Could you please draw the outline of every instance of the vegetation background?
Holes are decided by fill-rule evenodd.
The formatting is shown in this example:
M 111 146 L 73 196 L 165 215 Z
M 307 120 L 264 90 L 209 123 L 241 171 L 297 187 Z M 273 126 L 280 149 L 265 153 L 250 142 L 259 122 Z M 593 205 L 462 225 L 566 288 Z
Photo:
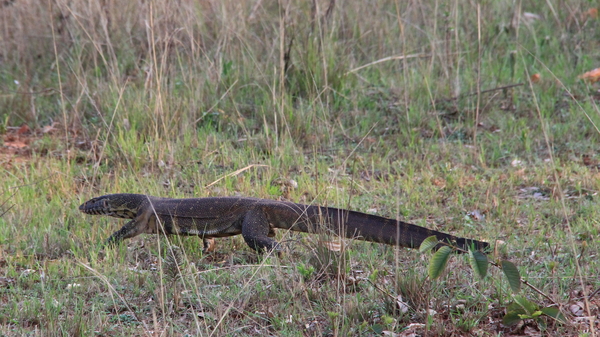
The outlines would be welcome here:
M 0 336 L 155 336 L 288 335 L 487 336 L 507 334 L 535 336 L 598 335 L 600 293 L 598 190 L 600 186 L 598 85 L 578 77 L 598 66 L 600 33 L 596 1 L 497 1 L 301 1 L 5 0 L 0 7 Z M 514 261 L 524 279 L 541 291 L 542 295 L 525 286 L 516 297 L 498 268 L 490 268 L 490 276 L 479 280 L 461 256 L 452 257 L 447 273 L 433 281 L 426 276 L 429 255 L 383 245 L 347 240 L 326 250 L 318 236 L 281 233 L 277 236 L 290 250 L 283 258 L 257 256 L 239 237 L 219 239 L 216 253 L 202 254 L 198 237 L 141 236 L 99 255 L 100 243 L 123 223 L 117 219 L 81 215 L 77 205 L 94 196 L 119 192 L 181 197 L 240 195 L 341 207 L 399 219 L 465 237 L 504 242 L 489 258 Z M 503 317 L 517 298 L 525 298 L 536 306 L 560 308 L 567 319 L 560 323 L 533 310 L 515 325 L 502 325 Z

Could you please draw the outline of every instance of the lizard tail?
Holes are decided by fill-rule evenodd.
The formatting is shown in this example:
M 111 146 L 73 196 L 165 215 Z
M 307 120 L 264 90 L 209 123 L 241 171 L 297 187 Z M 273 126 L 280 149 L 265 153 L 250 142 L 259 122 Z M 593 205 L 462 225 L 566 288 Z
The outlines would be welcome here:
M 470 249 L 481 250 L 485 250 L 489 247 L 489 243 L 473 239 L 459 237 L 412 224 L 397 220 L 377 216 L 363 213 L 332 208 L 327 208 L 321 207 L 319 211 L 321 215 L 325 213 L 329 215 L 329 226 L 339 235 L 350 238 L 393 245 L 410 248 L 418 248 L 425 239 L 431 236 L 435 236 L 440 242 L 434 249 L 438 249 L 445 245 L 449 245 L 454 246 L 466 251 Z

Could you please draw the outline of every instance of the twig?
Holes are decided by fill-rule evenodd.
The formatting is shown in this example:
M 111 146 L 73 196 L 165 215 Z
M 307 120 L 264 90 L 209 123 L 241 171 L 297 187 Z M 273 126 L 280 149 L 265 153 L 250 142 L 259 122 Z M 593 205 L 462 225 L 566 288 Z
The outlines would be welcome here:
M 521 279 L 521 283 L 522 283 L 529 287 L 533 290 L 547 299 L 553 303 L 553 304 L 558 306 L 558 303 L 557 303 L 551 298 L 540 290 L 531 284 L 527 281 L 522 278 Z
M 520 282 L 539 294 L 553 303 L 553 304 L 558 306 L 558 303 L 551 298 L 536 287 L 527 281 L 520 277 Z M 488 262 L 501 270 L 502 270 L 502 267 L 497 263 L 493 261 Z
M 5 200 L 0 204 L 0 209 L 6 205 L 11 198 L 14 197 L 17 192 L 18 191 L 15 191 Z M 15 204 L 13 204 L 0 214 L 0 218 L 1 217 L 3 216 L 15 206 Z
M 588 296 L 588 299 L 591 300 L 596 294 L 600 293 L 600 288 L 597 289 Z
M 485 90 L 478 92 L 473 92 L 465 94 L 462 94 L 454 97 L 448 98 L 444 98 L 436 100 L 436 102 L 447 101 L 452 101 L 457 100 L 461 98 L 477 95 L 483 94 L 496 91 L 507 89 L 520 86 L 522 86 L 526 83 L 515 83 L 517 84 L 513 84 L 507 85 Z
M 238 80 L 236 80 L 233 84 L 229 86 L 223 95 L 206 111 L 204 113 L 201 117 L 195 120 L 195 124 L 199 122 L 208 114 L 223 100 L 233 87 L 237 84 Z
M 23 91 L 3 90 L 3 92 L 19 95 L 38 95 L 54 93 L 56 89 L 52 88 L 49 88 L 37 91 L 33 91 L 27 92 Z M 0 94 L 0 97 L 8 97 L 9 95 L 10 94 L 6 94 L 2 93 L 4 94 Z
M 207 188 L 226 178 L 231 176 L 235 176 L 253 167 L 267 167 L 270 165 L 258 164 L 252 164 L 228 174 L 224 176 L 205 186 L 205 188 Z
M 4 216 L 7 212 L 15 206 L 15 204 L 12 205 L 3 212 L 0 215 L 0 217 Z M 3 204 L 7 202 L 5 202 L 1 205 L 0 206 L 5 205 Z
M 382 289 L 370 280 L 368 278 L 364 278 L 364 280 L 365 280 L 369 283 L 375 288 L 382 293 L 388 296 L 389 297 L 393 300 L 397 300 L 397 298 L 389 292 L 383 289 Z
M 393 60 L 401 60 L 413 58 L 424 57 L 429 57 L 429 55 L 425 54 L 411 54 L 409 55 L 403 55 L 386 57 L 367 64 L 360 66 L 356 68 L 352 69 L 345 74 L 346 75 L 350 74 L 362 69 L 376 64 Z
M 90 266 L 80 261 L 77 261 L 79 265 L 80 265 L 89 271 L 93 274 L 98 278 L 104 282 L 109 289 L 109 293 L 113 299 L 114 304 L 116 307 L 116 303 L 114 299 L 113 294 L 117 296 L 136 320 L 141 323 L 144 327 L 144 332 L 147 336 L 151 336 L 149 327 L 146 325 L 145 321 L 141 320 L 137 314 L 129 304 L 117 291 L 110 282 L 107 277 L 102 274 Z
M 191 274 L 196 275 L 198 275 L 209 272 L 212 272 L 224 270 L 230 270 L 240 268 L 250 268 L 269 267 L 286 268 L 290 268 L 292 267 L 281 265 L 268 265 L 264 264 L 266 265 L 235 265 L 224 267 L 211 268 L 211 269 L 199 271 Z M 186 276 L 190 276 L 188 275 L 183 275 Z

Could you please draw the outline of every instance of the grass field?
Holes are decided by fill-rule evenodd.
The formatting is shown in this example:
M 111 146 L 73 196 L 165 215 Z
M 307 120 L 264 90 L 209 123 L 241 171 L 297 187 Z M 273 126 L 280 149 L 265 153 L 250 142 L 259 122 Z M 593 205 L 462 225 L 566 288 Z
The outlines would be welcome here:
M 0 3 L 0 336 L 500 336 L 598 336 L 600 328 L 600 220 L 599 85 L 579 76 L 599 66 L 600 29 L 596 2 L 579 0 L 517 1 L 233 1 L 15 0 Z M 514 294 L 501 269 L 490 265 L 487 278 L 479 279 L 464 256 L 452 256 L 444 274 L 435 280 L 427 276 L 431 254 L 361 241 L 343 240 L 342 251 L 329 251 L 317 235 L 278 233 L 287 250 L 281 258 L 257 255 L 240 236 L 217 239 L 217 251 L 203 255 L 200 238 L 141 235 L 113 249 L 101 250 L 101 243 L 125 222 L 113 218 L 85 216 L 76 208 L 88 198 L 111 193 L 142 193 L 165 197 L 248 196 L 346 208 L 401 220 L 464 237 L 503 243 L 487 258 L 491 261 L 511 260 L 527 284 Z M 544 308 L 559 308 L 565 317 L 559 322 L 545 314 Z M 502 324 L 507 312 L 523 314 L 512 326 Z

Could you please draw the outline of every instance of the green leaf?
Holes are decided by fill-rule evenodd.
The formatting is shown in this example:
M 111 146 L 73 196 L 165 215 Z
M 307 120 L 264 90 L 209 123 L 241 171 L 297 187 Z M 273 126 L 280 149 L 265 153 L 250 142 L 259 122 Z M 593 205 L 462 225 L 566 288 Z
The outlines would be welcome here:
M 381 318 L 382 322 L 386 325 L 390 325 L 394 323 L 395 321 L 396 320 L 392 317 L 386 315 L 382 315 Z
M 540 311 L 544 313 L 546 315 L 553 318 L 558 321 L 562 323 L 566 323 L 566 319 L 565 317 L 559 309 L 555 307 L 545 307 L 540 309 Z
M 370 281 L 374 283 L 375 283 L 378 277 L 378 275 L 379 271 L 376 269 L 372 271 L 373 272 L 369 274 L 368 279 Z
M 419 251 L 422 253 L 428 252 L 436 246 L 439 242 L 439 241 L 436 236 L 431 236 L 427 238 L 420 244 Z
M 519 312 L 513 311 L 514 312 L 509 312 L 503 317 L 502 321 L 504 325 L 508 326 L 513 325 L 521 321 L 520 314 Z
M 542 315 L 543 313 L 542 311 L 538 310 L 534 312 L 531 315 L 532 318 L 535 319 Z
M 535 320 L 537 324 L 540 329 L 540 330 L 544 331 L 547 327 L 547 326 L 544 320 L 540 319 L 541 318 L 536 318 Z
M 512 302 L 508 304 L 506 308 L 506 312 L 514 312 L 525 313 L 525 312 L 522 307 L 518 304 L 514 302 Z
M 378 335 L 382 334 L 385 329 L 385 327 L 381 324 L 373 324 L 371 327 L 372 331 L 376 334 Z
M 531 316 L 537 311 L 538 311 L 538 305 L 530 301 L 526 298 L 523 296 L 514 296 L 514 301 L 525 310 L 526 313 Z
M 487 274 L 488 262 L 486 255 L 479 251 L 475 251 L 469 250 L 469 261 L 471 266 L 476 273 L 481 279 L 485 278 Z
M 502 260 L 501 265 L 502 269 L 508 281 L 513 293 L 517 293 L 520 289 L 521 283 L 520 275 L 518 270 L 516 266 L 511 262 L 506 260 Z
M 440 276 L 443 271 L 444 270 L 450 255 L 453 249 L 447 246 L 442 246 L 433 256 L 429 264 L 428 269 L 429 275 L 431 279 L 435 279 Z

